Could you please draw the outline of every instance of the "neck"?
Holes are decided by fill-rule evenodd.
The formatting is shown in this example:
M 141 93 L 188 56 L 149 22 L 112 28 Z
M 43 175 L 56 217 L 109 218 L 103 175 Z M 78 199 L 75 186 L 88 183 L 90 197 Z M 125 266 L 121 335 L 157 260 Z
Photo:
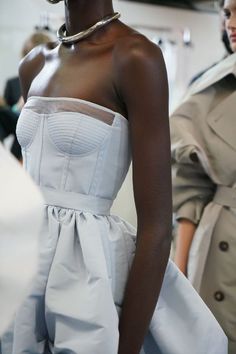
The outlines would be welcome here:
M 106 16 L 111 14 L 114 12 L 111 0 L 65 0 L 65 12 L 66 28 L 69 35 L 72 35 L 88 28 Z

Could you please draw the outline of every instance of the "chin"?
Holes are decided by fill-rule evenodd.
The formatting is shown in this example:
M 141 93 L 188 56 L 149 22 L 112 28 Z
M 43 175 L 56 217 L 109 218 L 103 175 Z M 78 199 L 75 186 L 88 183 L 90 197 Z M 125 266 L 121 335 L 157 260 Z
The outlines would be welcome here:
M 236 42 L 234 42 L 230 44 L 230 46 L 233 52 L 236 53 Z

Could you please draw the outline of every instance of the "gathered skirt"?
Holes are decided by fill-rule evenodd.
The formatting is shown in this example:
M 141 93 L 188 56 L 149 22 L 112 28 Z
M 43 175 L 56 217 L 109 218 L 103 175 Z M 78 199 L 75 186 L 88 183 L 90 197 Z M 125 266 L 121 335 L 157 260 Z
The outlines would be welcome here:
M 72 354 L 117 354 L 119 337 L 118 324 L 126 284 L 129 272 L 135 252 L 136 230 L 130 225 L 118 217 L 110 215 L 103 216 L 71 209 L 52 206 L 45 206 L 44 225 L 41 233 L 40 248 L 40 260 L 37 273 L 28 295 L 16 316 L 14 324 L 14 338 L 13 343 L 5 344 L 4 348 L 9 348 L 1 354 L 47 354 L 51 353 Z M 170 260 L 166 270 L 160 295 L 141 354 L 227 354 L 227 338 L 216 320 L 189 282 Z

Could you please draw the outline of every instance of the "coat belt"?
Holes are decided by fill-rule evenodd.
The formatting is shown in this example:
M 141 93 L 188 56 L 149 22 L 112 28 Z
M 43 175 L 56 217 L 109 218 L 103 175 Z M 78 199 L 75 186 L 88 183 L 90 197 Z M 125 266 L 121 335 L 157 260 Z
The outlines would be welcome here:
M 227 206 L 232 208 L 236 208 L 236 189 L 231 187 L 221 186 L 223 185 L 218 185 L 216 191 L 213 201 L 215 203 L 223 206 Z

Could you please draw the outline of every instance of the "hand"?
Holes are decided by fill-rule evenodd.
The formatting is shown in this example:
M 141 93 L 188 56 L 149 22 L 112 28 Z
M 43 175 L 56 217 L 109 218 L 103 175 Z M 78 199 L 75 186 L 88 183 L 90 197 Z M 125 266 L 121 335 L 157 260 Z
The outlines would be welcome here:
M 22 107 L 23 109 L 24 101 L 22 96 L 21 96 L 16 104 L 19 112 L 20 110 L 21 112 Z
M 17 103 L 12 106 L 12 110 L 17 113 L 19 113 L 23 107 L 24 103 L 23 97 L 21 96 L 18 101 Z

